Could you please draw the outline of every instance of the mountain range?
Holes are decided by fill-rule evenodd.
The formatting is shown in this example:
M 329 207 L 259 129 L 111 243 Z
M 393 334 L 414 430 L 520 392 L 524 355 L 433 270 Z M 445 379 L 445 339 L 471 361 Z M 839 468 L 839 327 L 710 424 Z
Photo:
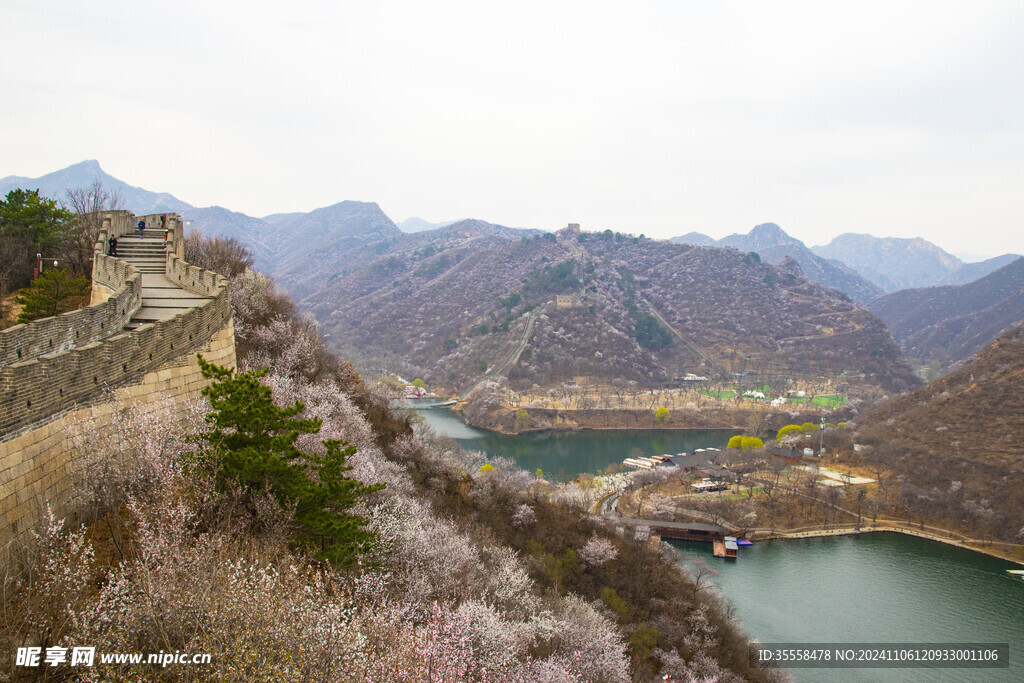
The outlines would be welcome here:
M 1024 319 L 1024 258 L 1019 258 L 976 281 L 963 285 L 953 285 L 901 290 L 869 303 L 868 308 L 885 322 L 905 353 L 935 367 L 938 372 L 968 358 L 1013 324 Z
M 716 246 L 731 247 L 747 251 L 754 251 L 770 263 L 780 263 L 787 258 L 792 258 L 800 265 L 804 273 L 810 280 L 845 293 L 857 302 L 864 304 L 882 294 L 881 290 L 839 260 L 818 257 L 800 241 L 790 236 L 774 223 L 765 223 L 754 227 L 748 234 L 733 234 L 717 241 Z
M 889 365 L 874 374 L 890 376 L 894 386 L 911 384 L 888 346 L 893 343 L 876 318 L 854 304 L 875 301 L 885 287 L 903 283 L 896 275 L 879 285 L 868 274 L 901 270 L 925 280 L 956 282 L 983 275 L 1013 256 L 967 265 L 925 241 L 848 236 L 812 250 L 770 222 L 718 241 L 696 232 L 672 239 L 671 244 L 612 232 L 555 234 L 496 225 L 475 219 L 435 224 L 414 217 L 397 226 L 374 202 L 345 201 L 311 211 L 253 217 L 218 206 L 197 208 L 172 195 L 134 187 L 104 172 L 96 161 L 85 161 L 37 179 L 9 176 L 0 180 L 0 194 L 21 186 L 60 199 L 69 188 L 86 187 L 97 181 L 121 194 L 123 206 L 139 213 L 175 211 L 206 235 L 235 238 L 252 249 L 257 267 L 275 276 L 281 285 L 332 329 L 336 346 L 359 344 L 425 370 L 440 362 L 456 387 L 505 347 L 515 348 L 516 332 L 529 322 L 539 340 L 556 343 L 566 324 L 550 329 L 553 309 L 538 310 L 556 294 L 575 294 L 586 310 L 601 309 L 593 324 L 595 351 L 610 334 L 620 341 L 607 350 L 618 360 L 600 363 L 619 376 L 637 375 L 653 382 L 683 369 L 708 370 L 776 364 L 789 368 L 799 356 L 819 365 L 826 356 L 837 369 L 868 367 L 861 359 L 882 356 Z M 956 359 L 980 346 L 1021 315 L 1011 299 L 999 298 L 1006 287 L 984 284 L 954 297 L 946 289 L 938 296 L 970 308 L 913 304 L 922 293 L 874 306 L 909 353 L 919 353 L 915 330 L 943 327 L 955 338 L 969 311 L 988 311 L 968 326 L 985 332 L 956 344 Z M 563 374 L 595 365 L 592 352 L 576 345 L 570 369 L 555 358 L 541 371 L 527 359 L 518 369 L 523 378 Z M 548 287 L 564 275 L 560 268 L 569 268 L 582 289 Z M 853 347 L 829 352 L 823 347 L 865 329 Z M 814 252 L 842 254 L 858 245 L 875 257 L 845 256 L 847 263 Z M 486 326 L 499 336 L 488 341 L 469 332 Z M 474 291 L 451 285 L 464 275 Z M 518 295 L 516 305 L 495 304 Z M 780 317 L 775 323 L 767 319 L 769 310 Z M 400 314 L 388 322 L 385 309 Z M 462 310 L 447 310 L 461 300 Z M 733 273 L 733 284 L 722 273 Z
M 887 293 L 905 289 L 947 285 L 965 284 L 984 276 L 1019 257 L 1015 254 L 1008 254 L 976 263 L 966 263 L 923 238 L 879 238 L 866 234 L 845 233 L 835 237 L 829 244 L 810 248 L 816 255 L 841 261 Z
M 349 355 L 385 357 L 418 373 L 433 384 L 463 391 L 483 374 L 500 369 L 513 388 L 524 389 L 590 377 L 608 381 L 660 383 L 689 372 L 719 376 L 741 370 L 793 375 L 832 374 L 855 370 L 891 390 L 902 390 L 918 383 L 880 321 L 850 300 L 807 280 L 794 260 L 777 267 L 735 250 L 678 245 L 610 232 L 591 234 L 567 228 L 558 232 L 529 235 L 477 221 L 464 221 L 439 230 L 367 240 L 347 252 L 321 253 L 317 268 L 332 275 L 307 278 L 297 284 L 300 298 Z
M 903 289 L 947 285 L 960 285 L 973 282 L 1019 258 L 1017 254 L 1006 254 L 975 263 L 966 263 L 923 238 L 879 238 L 864 234 L 847 233 L 837 236 L 828 245 L 808 247 L 801 241 L 792 237 L 774 223 L 756 225 L 748 234 L 733 234 L 719 240 L 698 232 L 671 238 L 671 242 L 707 246 L 731 247 L 756 252 L 771 263 L 779 263 L 786 257 L 796 259 L 809 279 L 825 286 L 840 290 L 864 305 L 885 294 Z

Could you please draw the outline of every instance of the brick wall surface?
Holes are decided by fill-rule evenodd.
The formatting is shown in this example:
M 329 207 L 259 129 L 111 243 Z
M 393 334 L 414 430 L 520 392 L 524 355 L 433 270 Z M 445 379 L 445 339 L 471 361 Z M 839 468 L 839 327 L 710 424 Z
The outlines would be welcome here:
M 94 251 L 92 305 L 77 310 L 19 325 L 0 331 L 0 367 L 83 346 L 110 336 L 113 331 L 120 330 L 137 311 L 141 304 L 142 284 L 141 274 L 129 263 Z
M 95 429 L 102 429 L 119 408 L 129 404 L 139 406 L 144 413 L 150 410 L 165 412 L 168 406 L 183 406 L 180 412 L 171 411 L 171 419 L 183 417 L 184 401 L 200 397 L 201 389 L 209 383 L 201 375 L 195 354 L 191 352 L 172 359 L 144 375 L 137 381 L 101 395 L 92 405 L 79 406 L 52 417 L 45 423 L 23 431 L 14 437 L 0 442 L 0 549 L 15 548 L 30 538 L 31 531 L 41 520 L 48 506 L 58 518 L 75 517 L 76 508 L 72 488 L 75 471 L 75 454 L 71 442 L 77 424 L 88 423 Z M 233 323 L 229 317 L 218 330 L 194 351 L 201 352 L 206 359 L 219 365 L 235 366 Z

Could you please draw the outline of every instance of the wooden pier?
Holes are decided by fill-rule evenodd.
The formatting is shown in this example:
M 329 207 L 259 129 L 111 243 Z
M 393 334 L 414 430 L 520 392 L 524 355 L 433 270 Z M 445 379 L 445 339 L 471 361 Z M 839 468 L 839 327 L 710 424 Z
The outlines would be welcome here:
M 722 539 L 730 531 L 725 527 L 717 525 L 697 522 L 688 523 L 628 518 L 617 518 L 618 523 L 630 526 L 649 526 L 652 533 L 656 533 L 663 538 L 670 539 L 705 541 L 710 541 L 717 538 Z
M 736 537 L 727 535 L 729 529 L 718 525 L 695 522 L 688 523 L 626 518 L 618 518 L 618 522 L 627 526 L 638 527 L 647 527 L 649 536 L 642 539 L 655 538 L 690 540 L 713 542 L 713 556 L 731 559 L 737 558 L 738 541 Z

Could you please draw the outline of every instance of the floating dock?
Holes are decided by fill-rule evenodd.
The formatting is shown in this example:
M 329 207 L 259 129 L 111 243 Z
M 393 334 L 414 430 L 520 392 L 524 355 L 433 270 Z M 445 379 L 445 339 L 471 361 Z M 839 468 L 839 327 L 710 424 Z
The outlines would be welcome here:
M 627 458 L 623 461 L 623 465 L 639 469 L 652 469 L 670 460 L 672 456 L 667 454 L 663 455 L 648 456 L 637 458 Z
M 713 556 L 718 557 L 729 558 L 733 559 L 737 558 L 737 552 L 738 546 L 736 537 L 726 536 L 721 539 L 716 538 L 713 542 Z

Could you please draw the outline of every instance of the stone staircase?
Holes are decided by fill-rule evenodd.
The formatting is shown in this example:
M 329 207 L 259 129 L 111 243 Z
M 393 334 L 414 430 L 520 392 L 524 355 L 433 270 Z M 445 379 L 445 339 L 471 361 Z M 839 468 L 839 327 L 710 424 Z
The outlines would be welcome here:
M 155 321 L 167 319 L 184 312 L 210 298 L 181 289 L 170 281 L 166 276 L 166 246 L 163 230 L 148 228 L 140 233 L 136 231 L 118 238 L 117 257 L 133 265 L 142 275 L 142 300 L 141 307 L 126 325 L 125 329 L 130 330 Z
M 136 232 L 130 235 L 126 234 L 118 238 L 117 257 L 127 261 L 133 265 L 142 273 L 165 273 L 165 243 L 162 230 L 155 230 L 147 229 L 140 234 Z

